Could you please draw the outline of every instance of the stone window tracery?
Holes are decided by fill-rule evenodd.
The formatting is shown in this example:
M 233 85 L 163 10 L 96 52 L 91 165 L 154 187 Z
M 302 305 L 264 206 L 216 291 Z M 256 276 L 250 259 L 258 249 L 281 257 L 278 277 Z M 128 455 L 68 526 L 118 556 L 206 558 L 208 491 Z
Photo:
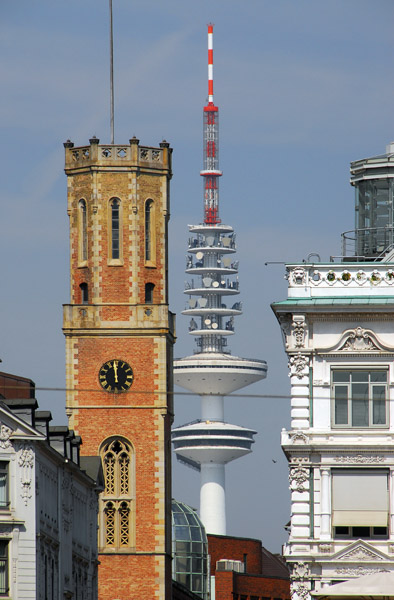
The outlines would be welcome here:
M 101 496 L 101 548 L 105 550 L 126 550 L 133 546 L 133 540 L 134 528 L 133 524 L 134 514 L 134 473 L 133 450 L 131 444 L 122 438 L 112 438 L 103 444 L 101 452 L 105 484 L 105 489 Z

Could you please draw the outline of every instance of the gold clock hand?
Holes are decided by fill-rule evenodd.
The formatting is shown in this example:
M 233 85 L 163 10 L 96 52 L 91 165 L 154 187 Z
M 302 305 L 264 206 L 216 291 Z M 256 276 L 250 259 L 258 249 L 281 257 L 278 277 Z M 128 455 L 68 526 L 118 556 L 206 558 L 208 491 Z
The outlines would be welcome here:
M 115 383 L 118 383 L 117 366 L 117 361 L 114 360 L 113 363 L 114 375 L 114 379 Z

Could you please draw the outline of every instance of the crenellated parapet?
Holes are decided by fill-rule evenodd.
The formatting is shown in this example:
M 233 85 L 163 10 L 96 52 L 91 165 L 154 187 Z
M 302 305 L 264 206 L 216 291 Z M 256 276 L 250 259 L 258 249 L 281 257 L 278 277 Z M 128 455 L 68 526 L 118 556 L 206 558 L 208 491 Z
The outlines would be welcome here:
M 138 139 L 134 137 L 130 139 L 128 144 L 100 144 L 98 138 L 94 137 L 89 140 L 90 144 L 86 146 L 75 147 L 73 142 L 69 140 L 64 143 L 65 151 L 65 169 L 67 174 L 72 171 L 89 169 L 93 167 L 100 169 L 113 168 L 128 169 L 140 169 L 154 171 L 171 170 L 171 160 L 172 150 L 164 139 L 158 147 L 140 146 Z

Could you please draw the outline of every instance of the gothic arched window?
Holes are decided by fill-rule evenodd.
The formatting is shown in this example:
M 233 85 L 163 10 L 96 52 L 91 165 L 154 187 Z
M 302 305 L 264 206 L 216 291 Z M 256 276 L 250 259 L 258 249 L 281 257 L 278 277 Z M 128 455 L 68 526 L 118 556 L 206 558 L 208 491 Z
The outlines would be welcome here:
M 109 229 L 110 233 L 109 246 L 109 256 L 110 260 L 115 260 L 117 261 L 121 259 L 121 204 L 119 198 L 113 198 L 110 200 Z
M 87 304 L 89 303 L 88 290 L 88 284 L 85 282 L 84 282 L 80 284 L 81 296 L 81 304 Z
M 78 207 L 78 214 L 79 246 L 78 252 L 79 256 L 79 262 L 83 262 L 87 261 L 88 257 L 88 246 L 87 223 L 87 209 L 86 202 L 84 199 L 80 199 Z
M 126 550 L 134 546 L 134 466 L 132 445 L 123 438 L 111 438 L 102 444 L 101 455 L 105 484 L 105 489 L 101 495 L 101 522 L 100 547 L 104 550 Z
M 152 283 L 146 283 L 145 286 L 145 303 L 148 304 L 153 303 L 153 296 L 155 285 Z
M 149 199 L 145 203 L 145 262 L 150 264 L 148 266 L 154 266 L 155 262 L 156 243 L 155 232 L 155 225 L 154 204 L 153 200 Z

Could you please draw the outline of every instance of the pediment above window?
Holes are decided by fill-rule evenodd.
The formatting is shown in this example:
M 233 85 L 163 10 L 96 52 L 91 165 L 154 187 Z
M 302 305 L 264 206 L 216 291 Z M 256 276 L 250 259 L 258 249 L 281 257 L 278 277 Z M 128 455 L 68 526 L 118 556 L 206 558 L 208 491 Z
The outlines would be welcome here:
M 392 560 L 389 556 L 382 552 L 377 550 L 371 545 L 361 540 L 357 540 L 331 557 L 331 561 L 358 562 L 363 561 L 376 562 Z
M 365 354 L 386 352 L 394 353 L 394 346 L 389 346 L 380 341 L 377 335 L 371 330 L 360 327 L 356 327 L 358 328 L 346 330 L 335 345 L 329 347 L 316 349 L 317 352 L 321 354 L 334 353 L 341 353 L 345 354 L 356 353 L 367 353 Z

